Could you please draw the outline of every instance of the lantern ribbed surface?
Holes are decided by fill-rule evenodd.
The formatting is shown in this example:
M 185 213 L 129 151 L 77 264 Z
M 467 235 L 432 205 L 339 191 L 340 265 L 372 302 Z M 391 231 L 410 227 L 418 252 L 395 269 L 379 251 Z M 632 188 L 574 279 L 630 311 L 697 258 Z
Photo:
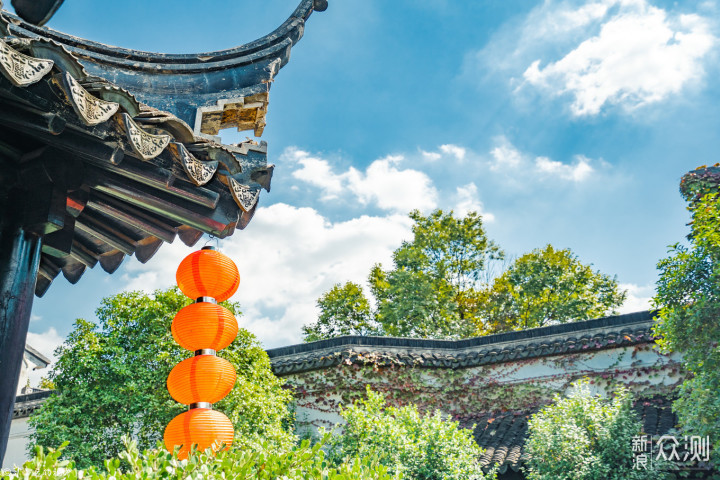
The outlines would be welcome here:
M 194 299 L 205 296 L 212 297 L 219 302 L 227 300 L 237 291 L 240 281 L 240 276 L 236 265 L 229 257 L 215 250 L 202 250 L 191 253 L 179 265 L 176 276 L 177 283 L 181 291 L 187 296 Z
M 187 458 L 191 445 L 196 444 L 199 451 L 203 451 L 215 443 L 219 446 L 222 442 L 229 446 L 233 441 L 234 437 L 233 426 L 230 420 L 223 413 L 209 409 L 201 408 L 195 408 L 176 416 L 167 426 L 164 433 L 164 441 L 167 449 L 171 451 L 177 446 L 182 445 L 177 458 L 183 459 Z
M 238 325 L 236 318 L 229 310 L 219 305 L 207 302 L 189 304 L 176 314 L 171 327 L 173 337 L 178 344 L 187 350 L 194 351 L 206 348 L 212 349 L 217 351 L 225 348 L 230 345 L 237 335 Z
M 174 367 L 167 378 L 167 387 L 171 396 L 180 403 L 188 405 L 201 402 L 215 403 L 224 398 L 233 388 L 236 378 L 236 372 L 231 363 L 214 355 L 197 355 L 181 362 Z

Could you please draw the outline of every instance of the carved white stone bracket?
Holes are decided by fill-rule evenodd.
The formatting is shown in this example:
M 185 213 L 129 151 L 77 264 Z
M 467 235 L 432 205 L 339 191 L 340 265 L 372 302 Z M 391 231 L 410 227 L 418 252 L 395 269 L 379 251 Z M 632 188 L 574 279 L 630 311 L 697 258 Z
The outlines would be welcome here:
M 126 132 L 130 144 L 134 152 L 144 160 L 150 160 L 158 156 L 168 145 L 173 138 L 169 135 L 156 135 L 147 132 L 135 123 L 129 115 L 125 113 L 121 113 L 121 123 Z
M 246 185 L 243 185 L 233 178 L 228 176 L 228 180 L 231 192 L 236 202 L 244 212 L 249 212 L 257 203 L 259 197 L 260 189 L 258 188 L 252 188 Z
M 64 90 L 73 108 L 85 124 L 89 126 L 93 126 L 106 121 L 112 117 L 119 109 L 119 104 L 114 102 L 109 102 L 96 98 L 84 89 L 73 76 L 66 72 L 62 77 Z
M 55 63 L 51 60 L 43 60 L 34 58 L 20 53 L 7 45 L 4 41 L 0 40 L 0 72 L 10 81 L 17 86 L 26 86 L 37 82 L 43 78 L 52 68 Z
M 188 176 L 196 185 L 200 186 L 204 185 L 210 181 L 218 168 L 218 161 L 202 162 L 193 156 L 182 143 L 176 142 L 170 142 L 168 149 L 183 167 L 184 170 Z

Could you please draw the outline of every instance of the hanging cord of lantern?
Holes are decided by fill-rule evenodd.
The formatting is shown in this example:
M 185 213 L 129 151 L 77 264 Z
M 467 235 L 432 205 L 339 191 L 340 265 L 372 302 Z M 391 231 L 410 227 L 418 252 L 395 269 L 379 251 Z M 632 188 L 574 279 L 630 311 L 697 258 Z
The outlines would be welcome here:
M 166 446 L 170 451 L 179 446 L 178 458 L 186 459 L 190 450 L 194 444 L 200 450 L 224 444 L 229 446 L 234 438 L 233 426 L 227 416 L 212 409 L 212 404 L 222 400 L 232 389 L 236 380 L 235 368 L 227 360 L 217 357 L 216 352 L 230 345 L 237 335 L 238 329 L 237 321 L 231 311 L 217 303 L 226 300 L 236 292 L 241 278 L 234 262 L 211 246 L 206 246 L 184 258 L 179 267 L 175 278 L 182 293 L 196 301 L 180 310 L 173 320 L 171 328 L 174 340 L 185 349 L 194 352 L 194 356 L 181 361 L 171 371 L 167 380 L 167 387 L 172 397 L 178 402 L 189 406 L 188 411 L 176 416 L 165 429 L 164 438 Z

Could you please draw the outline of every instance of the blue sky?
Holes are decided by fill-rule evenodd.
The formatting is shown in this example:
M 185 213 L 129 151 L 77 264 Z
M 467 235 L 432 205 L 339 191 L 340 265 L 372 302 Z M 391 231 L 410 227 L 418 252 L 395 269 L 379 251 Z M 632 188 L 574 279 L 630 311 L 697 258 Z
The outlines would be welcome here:
M 314 319 L 316 298 L 335 283 L 350 280 L 362 283 L 375 262 L 389 266 L 391 252 L 409 235 L 408 211 L 414 208 L 482 211 L 489 236 L 514 256 L 548 244 L 573 250 L 583 262 L 614 276 L 631 292 L 623 311 L 643 310 L 657 277 L 655 265 L 670 245 L 685 238 L 688 216 L 677 188 L 680 177 L 690 169 L 718 161 L 720 123 L 718 75 L 718 5 L 716 1 L 665 2 L 646 0 L 541 1 L 331 0 L 328 10 L 310 17 L 304 35 L 271 88 L 268 125 L 262 138 L 269 143 L 269 162 L 277 164 L 271 193 L 261 196 L 261 206 L 248 228 L 219 244 L 239 265 L 243 281 L 236 297 L 246 311 L 241 323 L 270 347 L 299 342 L 301 325 Z M 294 2 L 221 0 L 216 2 L 67 0 L 48 26 L 71 34 L 111 44 L 145 50 L 188 53 L 226 48 L 258 38 L 281 24 L 295 7 Z M 68 334 L 76 317 L 92 318 L 101 298 L 128 288 L 150 289 L 171 286 L 178 262 L 191 251 L 178 243 L 164 246 L 146 266 L 131 257 L 112 277 L 96 267 L 73 286 L 58 277 L 44 298 L 35 300 L 29 342 L 47 353 Z M 224 133 L 229 142 L 250 134 Z

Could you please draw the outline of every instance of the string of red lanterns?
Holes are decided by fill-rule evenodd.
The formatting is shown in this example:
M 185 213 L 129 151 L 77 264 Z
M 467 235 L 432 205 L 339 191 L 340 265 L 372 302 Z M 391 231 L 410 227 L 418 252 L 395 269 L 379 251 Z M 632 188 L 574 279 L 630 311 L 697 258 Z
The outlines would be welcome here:
M 230 362 L 216 356 L 216 352 L 230 345 L 237 335 L 238 325 L 234 315 L 228 310 L 217 303 L 228 299 L 236 292 L 240 281 L 238 269 L 231 259 L 210 246 L 190 254 L 180 263 L 176 276 L 178 286 L 185 295 L 197 301 L 181 309 L 173 320 L 171 328 L 174 339 L 179 345 L 196 354 L 174 366 L 168 377 L 166 385 L 171 396 L 180 403 L 189 405 L 189 410 L 177 416 L 169 422 L 164 433 L 164 442 L 169 451 L 180 445 L 178 459 L 185 459 L 193 444 L 201 451 L 221 444 L 230 445 L 234 438 L 233 425 L 226 415 L 212 409 L 212 405 L 226 396 L 233 388 L 236 378 L 236 371 Z

